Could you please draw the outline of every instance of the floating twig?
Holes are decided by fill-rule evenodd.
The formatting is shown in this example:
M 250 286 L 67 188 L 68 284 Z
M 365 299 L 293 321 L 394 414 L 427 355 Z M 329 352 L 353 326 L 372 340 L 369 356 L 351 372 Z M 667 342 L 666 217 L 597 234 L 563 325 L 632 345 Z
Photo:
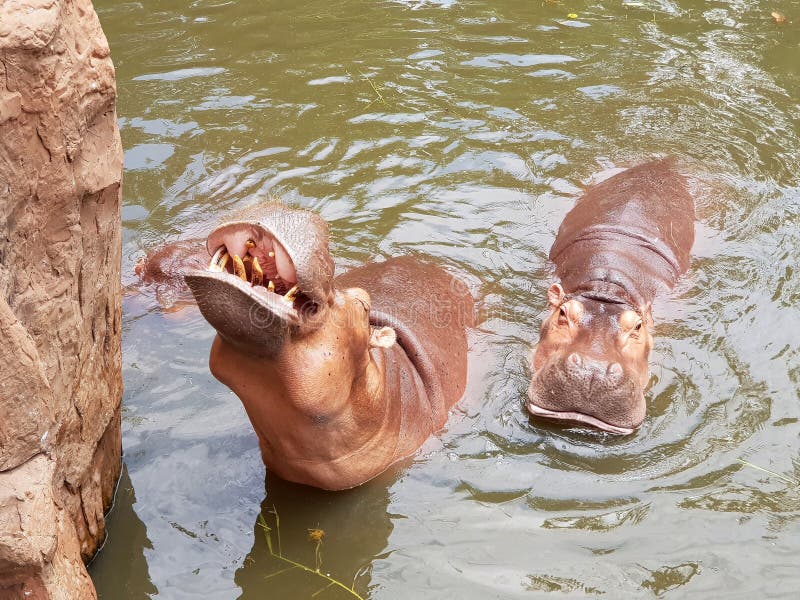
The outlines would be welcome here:
M 778 478 L 785 482 L 795 486 L 800 487 L 800 481 L 794 479 L 785 475 L 778 473 L 757 465 L 737 457 L 737 461 L 745 465 L 768 474 Z

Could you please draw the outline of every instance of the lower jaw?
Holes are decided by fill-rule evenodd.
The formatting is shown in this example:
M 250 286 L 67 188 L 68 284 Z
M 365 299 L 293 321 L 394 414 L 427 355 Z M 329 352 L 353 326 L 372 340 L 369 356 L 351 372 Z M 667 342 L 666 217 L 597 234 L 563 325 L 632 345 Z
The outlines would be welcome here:
M 527 407 L 529 411 L 534 417 L 546 419 L 563 423 L 572 423 L 582 425 L 587 425 L 599 430 L 620 435 L 629 435 L 635 432 L 635 428 L 623 427 L 611 424 L 586 414 L 570 411 L 555 411 L 537 406 L 531 402 L 527 402 Z

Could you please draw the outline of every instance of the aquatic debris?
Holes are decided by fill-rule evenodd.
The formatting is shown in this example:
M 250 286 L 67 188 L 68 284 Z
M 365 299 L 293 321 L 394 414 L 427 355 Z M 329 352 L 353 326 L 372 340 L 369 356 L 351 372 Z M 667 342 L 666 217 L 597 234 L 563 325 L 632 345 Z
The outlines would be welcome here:
M 359 71 L 359 73 L 364 80 L 369 84 L 376 96 L 363 110 L 367 110 L 371 106 L 377 102 L 385 106 L 389 106 L 381 93 L 379 88 L 375 84 L 370 77 L 363 72 Z M 348 71 L 348 77 L 350 74 Z
M 308 540 L 315 544 L 315 563 L 316 569 L 319 573 L 321 567 L 322 561 L 320 548 L 325 534 L 324 530 L 316 528 L 318 529 L 308 529 Z
M 316 568 L 312 568 L 291 559 L 282 554 L 280 538 L 280 520 L 277 512 L 273 506 L 272 513 L 277 521 L 275 530 L 277 537 L 277 553 L 273 547 L 271 533 L 273 529 L 269 527 L 262 511 L 258 518 L 258 524 L 264 531 L 268 551 L 271 557 L 281 561 L 290 566 L 264 577 L 267 579 L 295 569 L 300 569 L 306 572 L 319 577 L 327 581 L 328 585 L 314 593 L 312 598 L 331 587 L 339 587 L 353 597 L 359 600 L 367 600 L 355 591 L 353 587 L 349 587 L 343 583 L 320 570 L 321 562 L 320 546 L 325 534 L 324 529 L 308 529 L 308 539 L 316 544 L 315 552 Z
M 578 16 L 578 14 L 574 13 L 570 13 L 566 16 L 570 19 L 576 19 Z
M 778 24 L 785 24 L 787 21 L 787 17 L 783 14 L 779 12 L 775 11 L 773 11 L 772 13 L 771 11 L 771 16 L 775 23 Z
M 309 540 L 313 542 L 320 543 L 323 539 L 325 534 L 324 530 L 318 529 L 308 529 L 308 536 Z
M 785 482 L 797 487 L 800 487 L 800 481 L 779 473 L 770 470 L 747 461 L 737 457 L 737 461 L 744 465 L 745 465 L 773 476 Z

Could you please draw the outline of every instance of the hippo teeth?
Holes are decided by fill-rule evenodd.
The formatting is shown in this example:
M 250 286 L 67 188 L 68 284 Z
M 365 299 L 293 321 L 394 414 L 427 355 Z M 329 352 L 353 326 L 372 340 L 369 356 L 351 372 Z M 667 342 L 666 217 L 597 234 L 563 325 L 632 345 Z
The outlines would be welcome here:
M 296 272 L 289 256 L 280 246 L 276 245 L 274 251 L 269 251 L 267 257 L 274 260 L 271 270 L 274 274 L 272 278 L 265 276 L 265 270 L 257 256 L 248 254 L 241 256 L 237 254 L 231 255 L 225 245 L 221 245 L 215 252 L 207 268 L 210 272 L 227 272 L 250 284 L 261 294 L 275 293 L 281 296 L 285 303 L 294 304 L 300 291 L 299 285 L 293 282 L 293 277 Z M 253 240 L 247 240 L 244 245 L 246 250 L 251 250 L 257 247 Z M 288 290 L 282 293 L 288 286 Z
M 220 246 L 216 251 L 209 264 L 208 270 L 218 272 L 223 271 L 228 262 L 229 256 L 225 246 Z
M 299 289 L 298 285 L 295 285 L 288 291 L 286 293 L 283 297 L 284 301 L 289 303 L 293 303 L 295 299 L 297 293 Z
M 234 274 L 241 279 L 246 282 L 248 281 L 244 264 L 242 258 L 235 254 L 233 258 L 234 270 Z
M 252 278 L 251 282 L 253 286 L 261 285 L 263 281 L 263 271 L 258 261 L 258 257 L 254 257 L 252 264 Z

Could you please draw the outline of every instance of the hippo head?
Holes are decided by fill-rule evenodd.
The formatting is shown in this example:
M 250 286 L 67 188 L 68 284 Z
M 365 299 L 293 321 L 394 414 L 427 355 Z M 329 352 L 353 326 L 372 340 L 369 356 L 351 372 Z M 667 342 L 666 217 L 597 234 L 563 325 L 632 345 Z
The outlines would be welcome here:
M 641 424 L 645 415 L 644 390 L 649 379 L 648 356 L 653 342 L 648 326 L 651 321 L 649 306 L 638 310 L 625 303 L 593 298 L 591 293 L 568 298 L 560 284 L 553 284 L 547 292 L 551 311 L 541 326 L 540 339 L 533 356 L 533 377 L 528 392 L 528 408 L 532 416 L 587 425 L 612 433 L 630 434 Z
M 328 230 L 326 222 L 315 214 L 304 210 L 292 209 L 278 203 L 267 203 L 247 208 L 210 232 L 206 244 L 210 259 L 207 269 L 190 271 L 185 277 L 203 315 L 226 343 L 249 356 L 271 359 L 277 357 L 290 340 L 304 337 L 333 321 L 333 329 L 344 324 L 350 328 L 348 338 L 352 343 L 370 335 L 368 316 L 369 296 L 364 290 L 356 289 L 336 292 L 333 283 L 334 264 L 328 249 Z
M 196 299 L 204 317 L 228 343 L 255 355 L 274 356 L 279 352 L 292 330 L 306 330 L 315 327 L 333 300 L 333 261 L 328 251 L 328 235 L 326 222 L 313 213 L 288 208 L 277 203 L 248 207 L 210 232 L 205 243 L 211 260 L 206 270 L 193 270 L 186 274 L 185 279 Z

